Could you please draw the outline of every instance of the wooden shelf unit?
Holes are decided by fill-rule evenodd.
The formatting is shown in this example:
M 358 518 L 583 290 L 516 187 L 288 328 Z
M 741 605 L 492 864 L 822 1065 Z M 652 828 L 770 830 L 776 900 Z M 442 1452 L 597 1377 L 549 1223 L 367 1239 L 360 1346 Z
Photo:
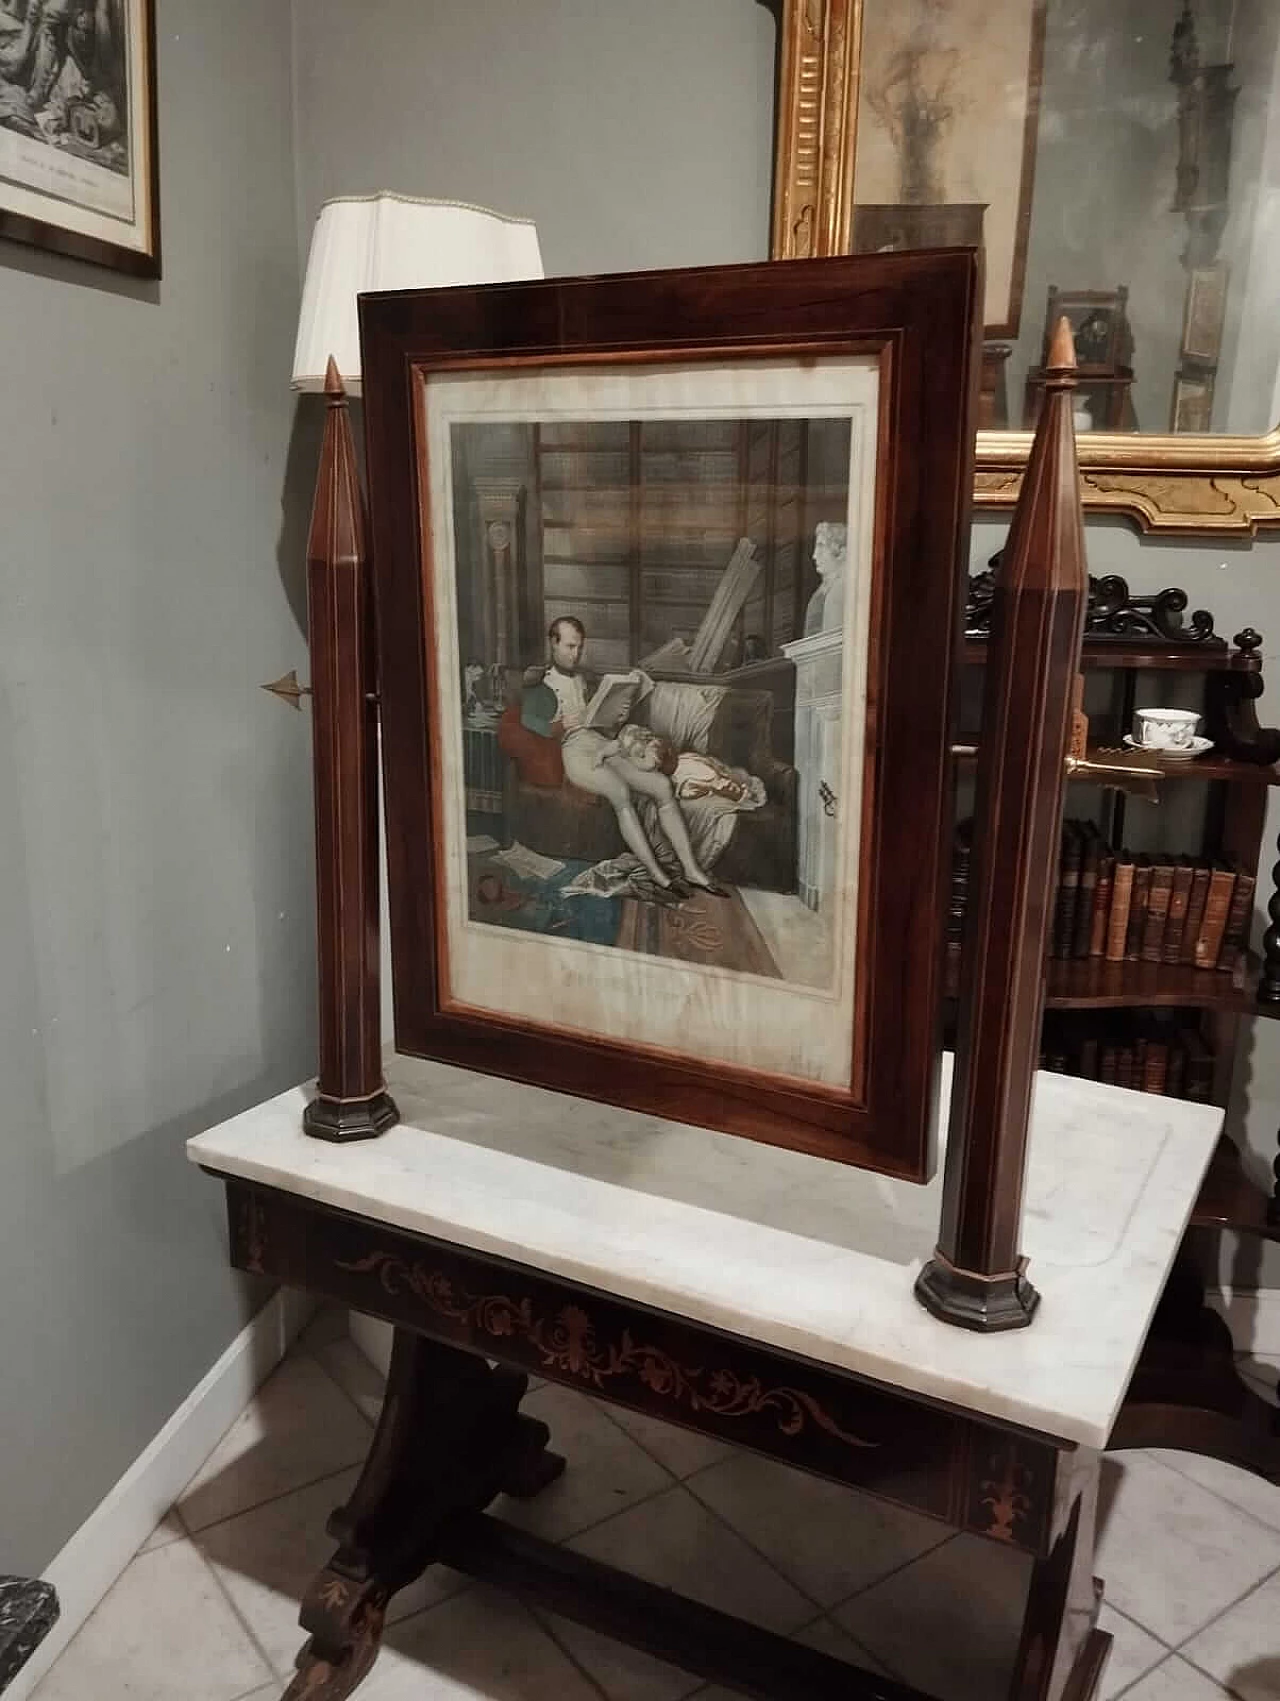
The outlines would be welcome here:
M 1162 641 L 1085 635 L 1081 664 L 1085 673 L 1114 672 L 1122 677 L 1111 725 L 1097 727 L 1087 755 L 1093 762 L 1160 769 L 1160 784 L 1197 782 L 1210 786 L 1201 851 L 1259 871 L 1255 904 L 1267 900 L 1268 863 L 1263 844 L 1267 790 L 1280 782 L 1280 733 L 1258 726 L 1254 706 L 1262 690 L 1259 634 L 1248 630 L 1231 646 L 1216 636 L 1176 646 Z M 1242 1019 L 1280 1015 L 1280 943 L 1262 956 L 1248 952 L 1242 974 L 1175 965 L 1096 958 L 1049 960 L 1046 1010 L 1178 1009 L 1198 1013 L 1216 1058 L 1214 1099 L 1226 1107 Z M 1119 739 L 1132 723 L 1139 677 L 1156 672 L 1205 676 L 1204 730 L 1215 739 L 1214 749 L 1200 758 L 1167 760 L 1128 750 Z M 1270 1192 L 1246 1174 L 1240 1151 L 1225 1136 L 1192 1218 L 1194 1224 L 1280 1239 L 1280 1157 L 1276 1161 L 1276 1185 Z M 1124 830 L 1125 798 L 1111 791 L 1102 830 L 1118 850 Z M 962 736 L 957 753 L 958 771 L 973 770 L 979 733 Z M 981 667 L 985 661 L 986 641 L 970 637 L 963 642 L 962 661 L 968 667 Z M 947 993 L 953 996 L 958 975 L 954 963 L 948 970 Z M 1080 784 L 1099 783 L 1082 774 Z

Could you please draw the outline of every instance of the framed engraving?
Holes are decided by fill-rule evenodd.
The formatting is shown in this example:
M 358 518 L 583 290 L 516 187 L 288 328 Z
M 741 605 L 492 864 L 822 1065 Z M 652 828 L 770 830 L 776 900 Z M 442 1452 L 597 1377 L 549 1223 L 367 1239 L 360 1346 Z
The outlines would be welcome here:
M 1220 355 L 1227 296 L 1228 268 L 1224 262 L 1192 268 L 1189 274 L 1181 349 L 1184 358 L 1216 365 Z
M 979 284 L 975 255 L 951 252 L 363 297 L 362 333 L 385 762 L 397 1048 L 922 1178 L 931 1167 L 951 664 L 964 567 L 957 553 L 969 469 L 966 390 Z
M 0 0 L 0 235 L 142 277 L 160 276 L 154 0 Z

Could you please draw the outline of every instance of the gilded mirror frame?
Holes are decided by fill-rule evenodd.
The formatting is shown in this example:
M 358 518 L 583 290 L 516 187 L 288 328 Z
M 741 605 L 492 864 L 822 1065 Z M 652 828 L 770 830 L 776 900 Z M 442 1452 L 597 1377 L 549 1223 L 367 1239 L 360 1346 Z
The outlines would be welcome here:
M 782 0 L 771 242 L 771 258 L 799 258 L 849 252 L 851 235 L 856 121 L 863 6 L 877 0 Z M 1263 436 L 1092 432 L 1078 443 L 1083 502 L 1088 513 L 1123 515 L 1147 533 L 1252 537 L 1261 527 L 1280 526 L 1280 424 Z M 1029 431 L 979 431 L 977 439 L 974 498 L 978 511 L 1013 507 L 1032 440 Z

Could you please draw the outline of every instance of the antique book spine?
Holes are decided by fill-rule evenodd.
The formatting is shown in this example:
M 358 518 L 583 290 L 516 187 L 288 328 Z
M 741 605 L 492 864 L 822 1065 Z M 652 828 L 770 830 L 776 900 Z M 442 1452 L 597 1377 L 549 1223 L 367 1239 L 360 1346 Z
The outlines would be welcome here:
M 953 840 L 950 898 L 946 924 L 947 959 L 958 962 L 961 954 L 967 904 L 971 847 L 971 821 L 966 820 L 957 824 Z
M 1186 1053 L 1178 1037 L 1170 1042 L 1168 1049 L 1168 1062 L 1165 1089 L 1166 1096 L 1182 1097 L 1184 1092 L 1186 1059 Z
M 1070 958 L 1073 938 L 1075 913 L 1079 882 L 1081 845 L 1076 823 L 1068 821 L 1063 824 L 1062 845 L 1058 888 L 1054 907 L 1050 954 L 1055 959 Z
M 1146 1043 L 1145 1061 L 1142 1085 L 1145 1092 L 1164 1095 L 1167 1081 L 1169 1050 L 1167 1042 L 1162 1039 L 1149 1038 Z
M 1216 966 L 1231 905 L 1236 877 L 1230 868 L 1220 866 L 1213 869 L 1210 879 L 1204 914 L 1195 946 L 1194 962 L 1197 969 L 1212 969 Z
M 1182 1042 L 1186 1057 L 1184 1093 L 1186 1098 L 1199 1102 L 1208 1102 L 1212 1094 L 1214 1065 L 1213 1055 L 1198 1032 L 1193 1029 L 1187 1028 L 1182 1030 Z
M 1140 950 L 1141 961 L 1159 964 L 1162 960 L 1163 946 L 1171 900 L 1174 872 L 1172 863 L 1160 862 L 1152 868 L 1149 885 L 1147 911 Z
M 1105 954 L 1116 859 L 1110 851 L 1104 851 L 1100 862 L 1095 893 L 1088 956 L 1101 958 Z
M 1082 826 L 1082 854 L 1077 895 L 1072 955 L 1077 959 L 1087 958 L 1090 954 L 1096 894 L 1103 848 L 1103 842 L 1093 822 L 1084 822 Z
M 1195 960 L 1195 947 L 1204 913 L 1212 870 L 1207 863 L 1198 863 L 1194 868 L 1192 885 L 1178 958 L 1180 964 L 1192 964 Z
M 1094 1034 L 1088 1036 L 1083 1040 L 1079 1055 L 1078 1073 L 1082 1078 L 1098 1080 L 1100 1046 L 1098 1037 Z
M 1162 961 L 1169 966 L 1178 962 L 1194 876 L 1194 863 L 1188 858 L 1182 857 L 1174 869 L 1168 915 L 1163 944 Z
M 1103 1043 L 1098 1077 L 1101 1082 L 1109 1084 L 1118 1084 L 1118 1046 L 1112 1041 L 1108 1040 Z
M 1130 1044 L 1125 1044 L 1118 1047 L 1117 1058 L 1117 1084 L 1123 1088 L 1132 1089 L 1134 1085 L 1134 1047 Z
M 1256 880 L 1256 875 L 1238 867 L 1217 964 L 1218 970 L 1234 972 L 1240 954 L 1248 943 Z
M 1152 872 L 1149 859 L 1144 852 L 1136 858 L 1128 926 L 1125 939 L 1124 958 L 1129 961 L 1139 961 L 1145 928 L 1150 881 Z
M 1108 961 L 1118 962 L 1124 960 L 1135 870 L 1134 862 L 1126 848 L 1117 855 L 1113 876 L 1113 884 L 1108 916 L 1105 956 Z

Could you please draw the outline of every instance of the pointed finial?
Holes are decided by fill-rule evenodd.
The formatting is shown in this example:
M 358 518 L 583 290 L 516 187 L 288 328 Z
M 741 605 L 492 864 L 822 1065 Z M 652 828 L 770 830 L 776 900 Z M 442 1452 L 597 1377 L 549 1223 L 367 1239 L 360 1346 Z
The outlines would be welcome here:
M 1059 318 L 1053 335 L 1047 364 L 1050 369 L 1075 369 L 1077 362 L 1072 328 L 1068 316 L 1064 315 Z
M 347 393 L 334 357 L 330 354 L 327 364 L 324 391 L 330 406 L 336 406 L 345 402 Z
M 1073 332 L 1068 318 L 1064 314 L 1058 321 L 1052 336 L 1048 357 L 1043 374 L 1044 386 L 1046 390 L 1074 389 L 1077 379 L 1077 364 Z
M 297 710 L 301 710 L 301 696 L 311 694 L 311 687 L 301 685 L 297 678 L 296 670 L 292 669 L 286 674 L 272 682 L 265 684 L 262 688 L 289 703 Z

